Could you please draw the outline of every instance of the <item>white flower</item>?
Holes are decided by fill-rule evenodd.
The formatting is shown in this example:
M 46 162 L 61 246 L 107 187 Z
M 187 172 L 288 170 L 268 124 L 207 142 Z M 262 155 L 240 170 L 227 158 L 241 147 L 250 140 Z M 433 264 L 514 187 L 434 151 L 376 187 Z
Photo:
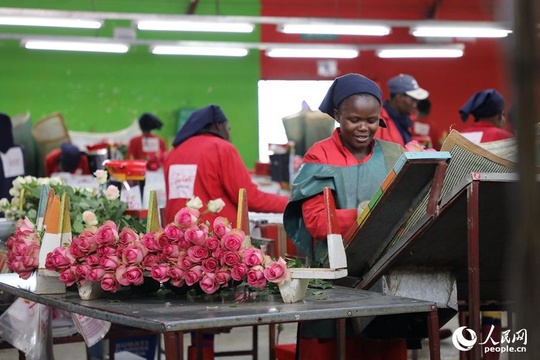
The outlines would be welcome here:
M 18 197 L 20 193 L 19 190 L 18 190 L 14 187 L 13 187 L 9 190 L 9 194 L 13 197 Z
M 44 185 L 49 185 L 50 181 L 50 178 L 38 178 L 37 181 L 37 183 L 39 186 Z
M 14 213 L 10 210 L 8 209 L 4 211 L 4 216 L 6 220 L 14 220 Z
M 0 199 L 0 208 L 6 208 L 10 206 L 10 203 L 8 199 L 7 198 L 4 198 Z
M 109 200 L 115 200 L 118 198 L 119 198 L 120 193 L 118 187 L 117 187 L 113 185 L 109 185 L 107 189 L 106 189 L 104 193 L 106 198 Z
M 52 186 L 60 185 L 63 184 L 63 180 L 59 177 L 51 177 L 49 180 L 49 184 Z
M 14 179 L 12 183 L 13 189 L 18 190 L 22 189 L 22 185 L 24 184 L 24 177 L 18 176 L 18 177 Z
M 30 184 L 34 181 L 34 177 L 30 176 L 25 176 L 25 182 L 26 184 Z
M 107 181 L 108 174 L 106 170 L 99 169 L 95 171 L 93 175 L 95 176 L 97 181 L 99 185 L 102 185 L 106 183 Z
M 210 200 L 207 206 L 208 207 L 208 211 L 212 213 L 217 213 L 221 211 L 224 207 L 225 205 L 224 201 L 220 198 L 214 200 Z
M 197 209 L 197 210 L 203 207 L 203 205 L 202 201 L 198 196 L 194 196 L 186 203 L 186 207 L 190 208 Z
M 20 204 L 20 199 L 17 195 L 17 197 L 13 197 L 11 200 L 11 205 L 16 209 Z
M 90 226 L 93 226 L 98 224 L 98 221 L 96 215 L 92 211 L 88 211 L 88 210 L 83 212 L 82 217 L 84 223 Z

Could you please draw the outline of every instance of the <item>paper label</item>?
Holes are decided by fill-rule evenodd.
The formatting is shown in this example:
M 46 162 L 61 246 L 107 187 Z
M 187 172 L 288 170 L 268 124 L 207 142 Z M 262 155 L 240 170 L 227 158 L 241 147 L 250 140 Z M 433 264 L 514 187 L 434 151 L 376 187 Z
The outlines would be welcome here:
M 24 176 L 25 172 L 24 167 L 24 159 L 22 149 L 19 147 L 13 147 L 8 150 L 5 154 L 0 152 L 0 157 L 1 157 L 4 175 L 7 178 L 18 176 Z
M 169 199 L 173 199 L 184 198 L 191 199 L 194 194 L 194 185 L 196 177 L 197 169 L 197 165 L 193 164 L 194 165 L 171 165 L 169 172 L 169 189 L 168 193 Z
M 159 139 L 157 138 L 147 138 L 143 137 L 142 140 L 142 148 L 143 152 L 147 153 L 150 152 L 154 153 L 159 151 Z

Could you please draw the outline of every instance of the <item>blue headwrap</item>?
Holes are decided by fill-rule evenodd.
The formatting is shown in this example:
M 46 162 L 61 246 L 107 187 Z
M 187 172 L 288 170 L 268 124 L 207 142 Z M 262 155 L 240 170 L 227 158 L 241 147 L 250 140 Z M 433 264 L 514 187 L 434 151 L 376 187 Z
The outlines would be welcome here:
M 476 93 L 463 105 L 459 111 L 461 119 L 465 122 L 471 113 L 474 117 L 474 121 L 477 121 L 481 119 L 490 117 L 502 112 L 504 109 L 505 102 L 503 97 L 496 89 L 486 89 Z
M 73 171 L 78 167 L 82 154 L 78 147 L 68 142 L 61 143 L 61 152 L 60 159 L 62 170 L 69 172 Z
M 193 112 L 177 134 L 173 142 L 173 146 L 176 147 L 189 138 L 204 129 L 207 125 L 215 123 L 227 122 L 228 121 L 225 115 L 219 106 L 212 104 L 197 110 Z
M 365 93 L 374 96 L 381 105 L 382 91 L 376 83 L 368 78 L 359 74 L 352 73 L 336 78 L 330 87 L 318 109 L 334 118 L 334 109 L 338 108 L 342 101 L 351 96 L 357 94 Z M 378 124 L 383 127 L 387 126 L 381 118 Z
M 14 138 L 12 130 L 12 123 L 10 117 L 4 113 L 0 113 L 0 152 L 5 153 L 12 147 L 14 146 Z
M 138 122 L 140 127 L 142 131 L 150 131 L 156 129 L 161 129 L 162 125 L 162 123 L 155 115 L 148 113 L 144 113 L 139 117 Z

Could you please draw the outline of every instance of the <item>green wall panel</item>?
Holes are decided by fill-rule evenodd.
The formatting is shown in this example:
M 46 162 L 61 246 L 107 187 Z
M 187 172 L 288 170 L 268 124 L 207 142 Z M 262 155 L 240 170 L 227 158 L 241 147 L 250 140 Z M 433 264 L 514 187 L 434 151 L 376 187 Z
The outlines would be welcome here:
M 25 50 L 14 40 L 0 40 L 0 110 L 12 115 L 29 111 L 34 122 L 50 113 L 61 112 L 70 130 L 100 132 L 115 131 L 126 127 L 143 112 L 154 112 L 165 124 L 160 134 L 170 142 L 175 135 L 179 109 L 201 107 L 211 103 L 220 105 L 229 119 L 232 130 L 232 140 L 239 150 L 247 166 L 251 168 L 258 158 L 257 105 L 257 83 L 260 77 L 259 54 L 252 50 L 247 57 L 237 58 L 158 56 L 150 54 L 146 46 L 133 46 L 127 54 L 107 54 Z M 55 4 L 65 10 L 180 13 L 186 10 L 189 2 L 167 1 L 96 1 L 90 2 L 65 1 Z M 221 7 L 219 15 L 257 15 L 260 7 L 252 1 L 240 1 L 231 5 Z M 0 7 L 10 7 L 45 8 L 42 1 L 0 1 Z M 210 38 L 205 34 L 207 40 L 220 41 L 238 41 L 258 41 L 259 33 L 241 34 L 231 38 Z M 196 14 L 215 14 L 215 4 L 201 3 Z M 201 35 L 188 35 L 194 38 L 203 39 Z M 0 27 L 2 34 L 7 30 Z

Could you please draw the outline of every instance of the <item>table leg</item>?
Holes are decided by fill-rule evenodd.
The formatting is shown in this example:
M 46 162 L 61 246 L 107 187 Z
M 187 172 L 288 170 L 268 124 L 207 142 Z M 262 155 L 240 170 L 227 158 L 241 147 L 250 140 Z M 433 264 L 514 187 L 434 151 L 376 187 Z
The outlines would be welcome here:
M 184 351 L 183 350 L 183 332 L 166 332 L 164 335 L 165 354 L 166 360 L 183 360 Z
M 477 343 L 470 351 L 472 360 L 481 360 L 481 347 L 478 343 L 482 341 L 481 337 L 480 314 L 479 308 L 480 306 L 480 295 L 479 250 L 479 182 L 473 181 L 467 188 L 467 210 L 468 232 L 468 240 L 467 244 L 468 262 L 469 316 L 469 326 L 475 333 L 478 339 Z
M 428 332 L 429 340 L 430 356 L 430 360 L 440 360 L 440 345 L 439 328 L 439 324 L 437 308 L 435 305 L 432 309 L 428 316 Z
M 269 323 L 269 359 L 271 360 L 275 360 L 275 349 L 276 341 L 275 324 L 271 323 L 270 325 Z
M 336 359 L 341 360 L 345 360 L 346 358 L 346 319 L 342 318 L 337 320 L 337 355 Z

